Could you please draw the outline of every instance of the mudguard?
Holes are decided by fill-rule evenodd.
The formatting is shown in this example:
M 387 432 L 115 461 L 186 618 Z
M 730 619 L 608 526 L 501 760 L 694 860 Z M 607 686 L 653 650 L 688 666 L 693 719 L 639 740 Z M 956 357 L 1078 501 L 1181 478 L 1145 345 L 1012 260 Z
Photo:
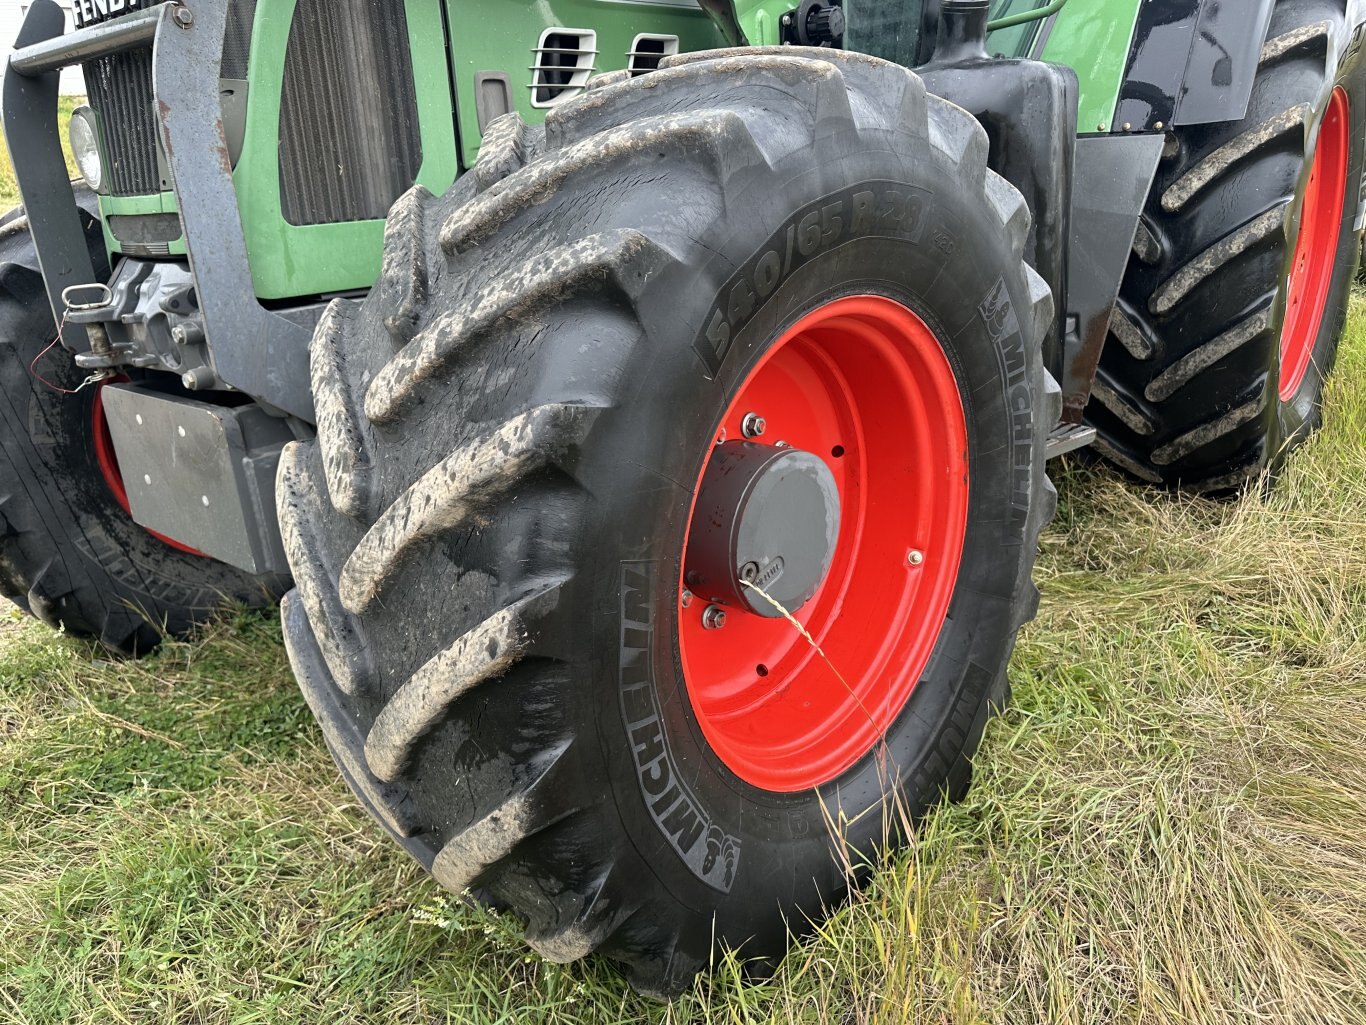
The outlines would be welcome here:
M 1239 4 L 1212 3 L 1207 0 L 1150 0 L 1140 8 L 1113 126 L 1127 126 L 1128 130 L 1158 130 L 1171 125 L 1189 125 L 1238 120 L 1244 117 L 1275 0 L 1247 0 Z

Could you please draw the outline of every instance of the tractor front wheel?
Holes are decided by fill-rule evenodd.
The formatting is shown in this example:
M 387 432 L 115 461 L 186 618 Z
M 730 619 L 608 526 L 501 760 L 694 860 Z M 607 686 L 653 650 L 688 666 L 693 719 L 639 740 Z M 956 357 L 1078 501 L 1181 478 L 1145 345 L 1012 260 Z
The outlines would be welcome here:
M 1004 701 L 1013 637 L 1038 604 L 1030 575 L 1039 533 L 1056 505 L 1043 454 L 1061 403 L 1040 358 L 1052 300 L 1022 258 L 1030 220 L 1020 195 L 986 169 L 986 135 L 965 111 L 930 96 L 909 71 L 863 56 L 790 48 L 676 57 L 653 75 L 600 88 L 553 112 L 543 130 L 509 117 L 489 127 L 479 163 L 444 200 L 415 189 L 391 213 L 383 281 L 364 302 L 332 305 L 311 350 L 319 437 L 286 450 L 277 494 L 297 590 L 284 601 L 285 636 L 302 688 L 351 787 L 399 841 L 452 891 L 474 890 L 523 916 L 531 946 L 557 962 L 600 951 L 622 963 L 642 991 L 676 993 L 721 945 L 772 960 L 846 891 L 843 853 L 857 865 L 942 796 L 962 793 L 989 708 Z

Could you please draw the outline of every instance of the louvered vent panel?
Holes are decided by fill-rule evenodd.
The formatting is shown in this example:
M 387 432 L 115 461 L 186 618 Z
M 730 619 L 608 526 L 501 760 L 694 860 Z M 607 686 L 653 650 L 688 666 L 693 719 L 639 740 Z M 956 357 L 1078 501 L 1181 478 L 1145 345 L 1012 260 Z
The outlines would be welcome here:
M 282 97 L 280 128 L 280 180 L 282 211 L 289 224 L 302 225 L 381 219 L 415 180 L 421 165 L 422 153 L 409 34 L 404 4 L 385 0 L 298 0 L 290 33 Z
M 641 34 L 636 37 L 628 54 L 628 68 L 634 77 L 658 69 L 660 63 L 664 57 L 678 54 L 680 45 L 679 37 L 672 35 Z
M 597 36 L 593 30 L 554 28 L 543 33 L 538 45 L 533 52 L 532 79 L 532 102 L 535 107 L 550 107 L 567 100 L 583 92 L 595 68 Z

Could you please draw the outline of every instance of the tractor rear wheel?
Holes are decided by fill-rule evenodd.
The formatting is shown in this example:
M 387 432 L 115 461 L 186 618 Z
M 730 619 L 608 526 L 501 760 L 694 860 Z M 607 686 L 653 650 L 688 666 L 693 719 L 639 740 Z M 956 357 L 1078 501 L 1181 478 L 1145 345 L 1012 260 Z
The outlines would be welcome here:
M 93 637 L 118 654 L 146 654 L 166 635 L 180 636 L 230 602 L 265 607 L 284 590 L 279 577 L 256 578 L 186 549 L 137 525 L 131 517 L 97 387 L 80 387 L 86 376 L 60 346 L 26 218 L 16 210 L 0 221 L 0 594 L 49 625 L 76 636 Z M 98 267 L 105 263 L 102 234 L 93 215 L 94 195 L 83 189 L 78 193 L 92 253 Z
M 649 76 L 604 87 L 554 111 L 543 130 L 508 117 L 490 126 L 478 165 L 441 201 L 418 188 L 391 213 L 383 280 L 364 303 L 334 302 L 312 343 L 319 437 L 286 450 L 279 482 L 280 517 L 298 589 L 284 600 L 285 636 L 300 684 L 350 785 L 392 834 L 450 890 L 472 889 L 523 916 L 531 946 L 557 962 L 600 951 L 622 963 L 641 991 L 676 993 L 721 945 L 771 960 L 847 889 L 839 844 L 856 864 L 945 794 L 961 793 L 990 707 L 1003 701 L 1013 637 L 1038 604 L 1030 575 L 1039 532 L 1056 505 L 1042 460 L 1061 402 L 1040 361 L 1052 300 L 1022 259 L 1029 219 L 1020 195 L 986 169 L 986 136 L 966 112 L 929 96 L 909 71 L 862 56 L 787 48 L 677 57 Z
M 1350 37 L 1341 0 L 1280 0 L 1274 11 L 1246 117 L 1240 122 L 1176 128 L 1142 220 L 1087 415 L 1100 434 L 1095 450 L 1139 480 L 1206 493 L 1231 492 L 1277 468 L 1320 424 L 1322 392 L 1344 327 L 1347 300 L 1362 247 L 1356 227 L 1366 134 L 1366 81 L 1357 52 L 1345 61 Z

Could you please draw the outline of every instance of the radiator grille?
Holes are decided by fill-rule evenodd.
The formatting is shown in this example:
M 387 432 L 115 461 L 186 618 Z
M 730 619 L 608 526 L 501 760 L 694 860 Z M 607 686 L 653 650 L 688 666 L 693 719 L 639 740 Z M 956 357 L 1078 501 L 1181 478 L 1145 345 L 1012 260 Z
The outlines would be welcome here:
M 417 178 L 422 156 L 412 59 L 404 4 L 383 0 L 299 0 L 290 32 L 282 94 L 280 133 L 280 180 L 282 213 L 289 224 L 304 225 L 380 219 Z
M 90 105 L 100 114 L 105 161 L 110 190 L 114 196 L 136 196 L 161 192 L 163 188 L 158 162 L 157 128 L 153 105 L 151 50 L 134 50 L 87 62 L 83 67 Z
M 252 29 L 258 0 L 235 0 L 230 8 L 226 25 L 221 77 L 230 80 L 242 80 L 247 78 Z
M 85 63 L 83 67 L 90 106 L 100 113 L 110 192 L 116 196 L 141 196 L 168 190 L 160 162 L 152 80 L 152 54 L 148 48 L 113 55 Z M 229 11 L 224 50 L 223 77 L 230 79 L 246 78 L 251 26 L 258 0 L 238 0 Z

